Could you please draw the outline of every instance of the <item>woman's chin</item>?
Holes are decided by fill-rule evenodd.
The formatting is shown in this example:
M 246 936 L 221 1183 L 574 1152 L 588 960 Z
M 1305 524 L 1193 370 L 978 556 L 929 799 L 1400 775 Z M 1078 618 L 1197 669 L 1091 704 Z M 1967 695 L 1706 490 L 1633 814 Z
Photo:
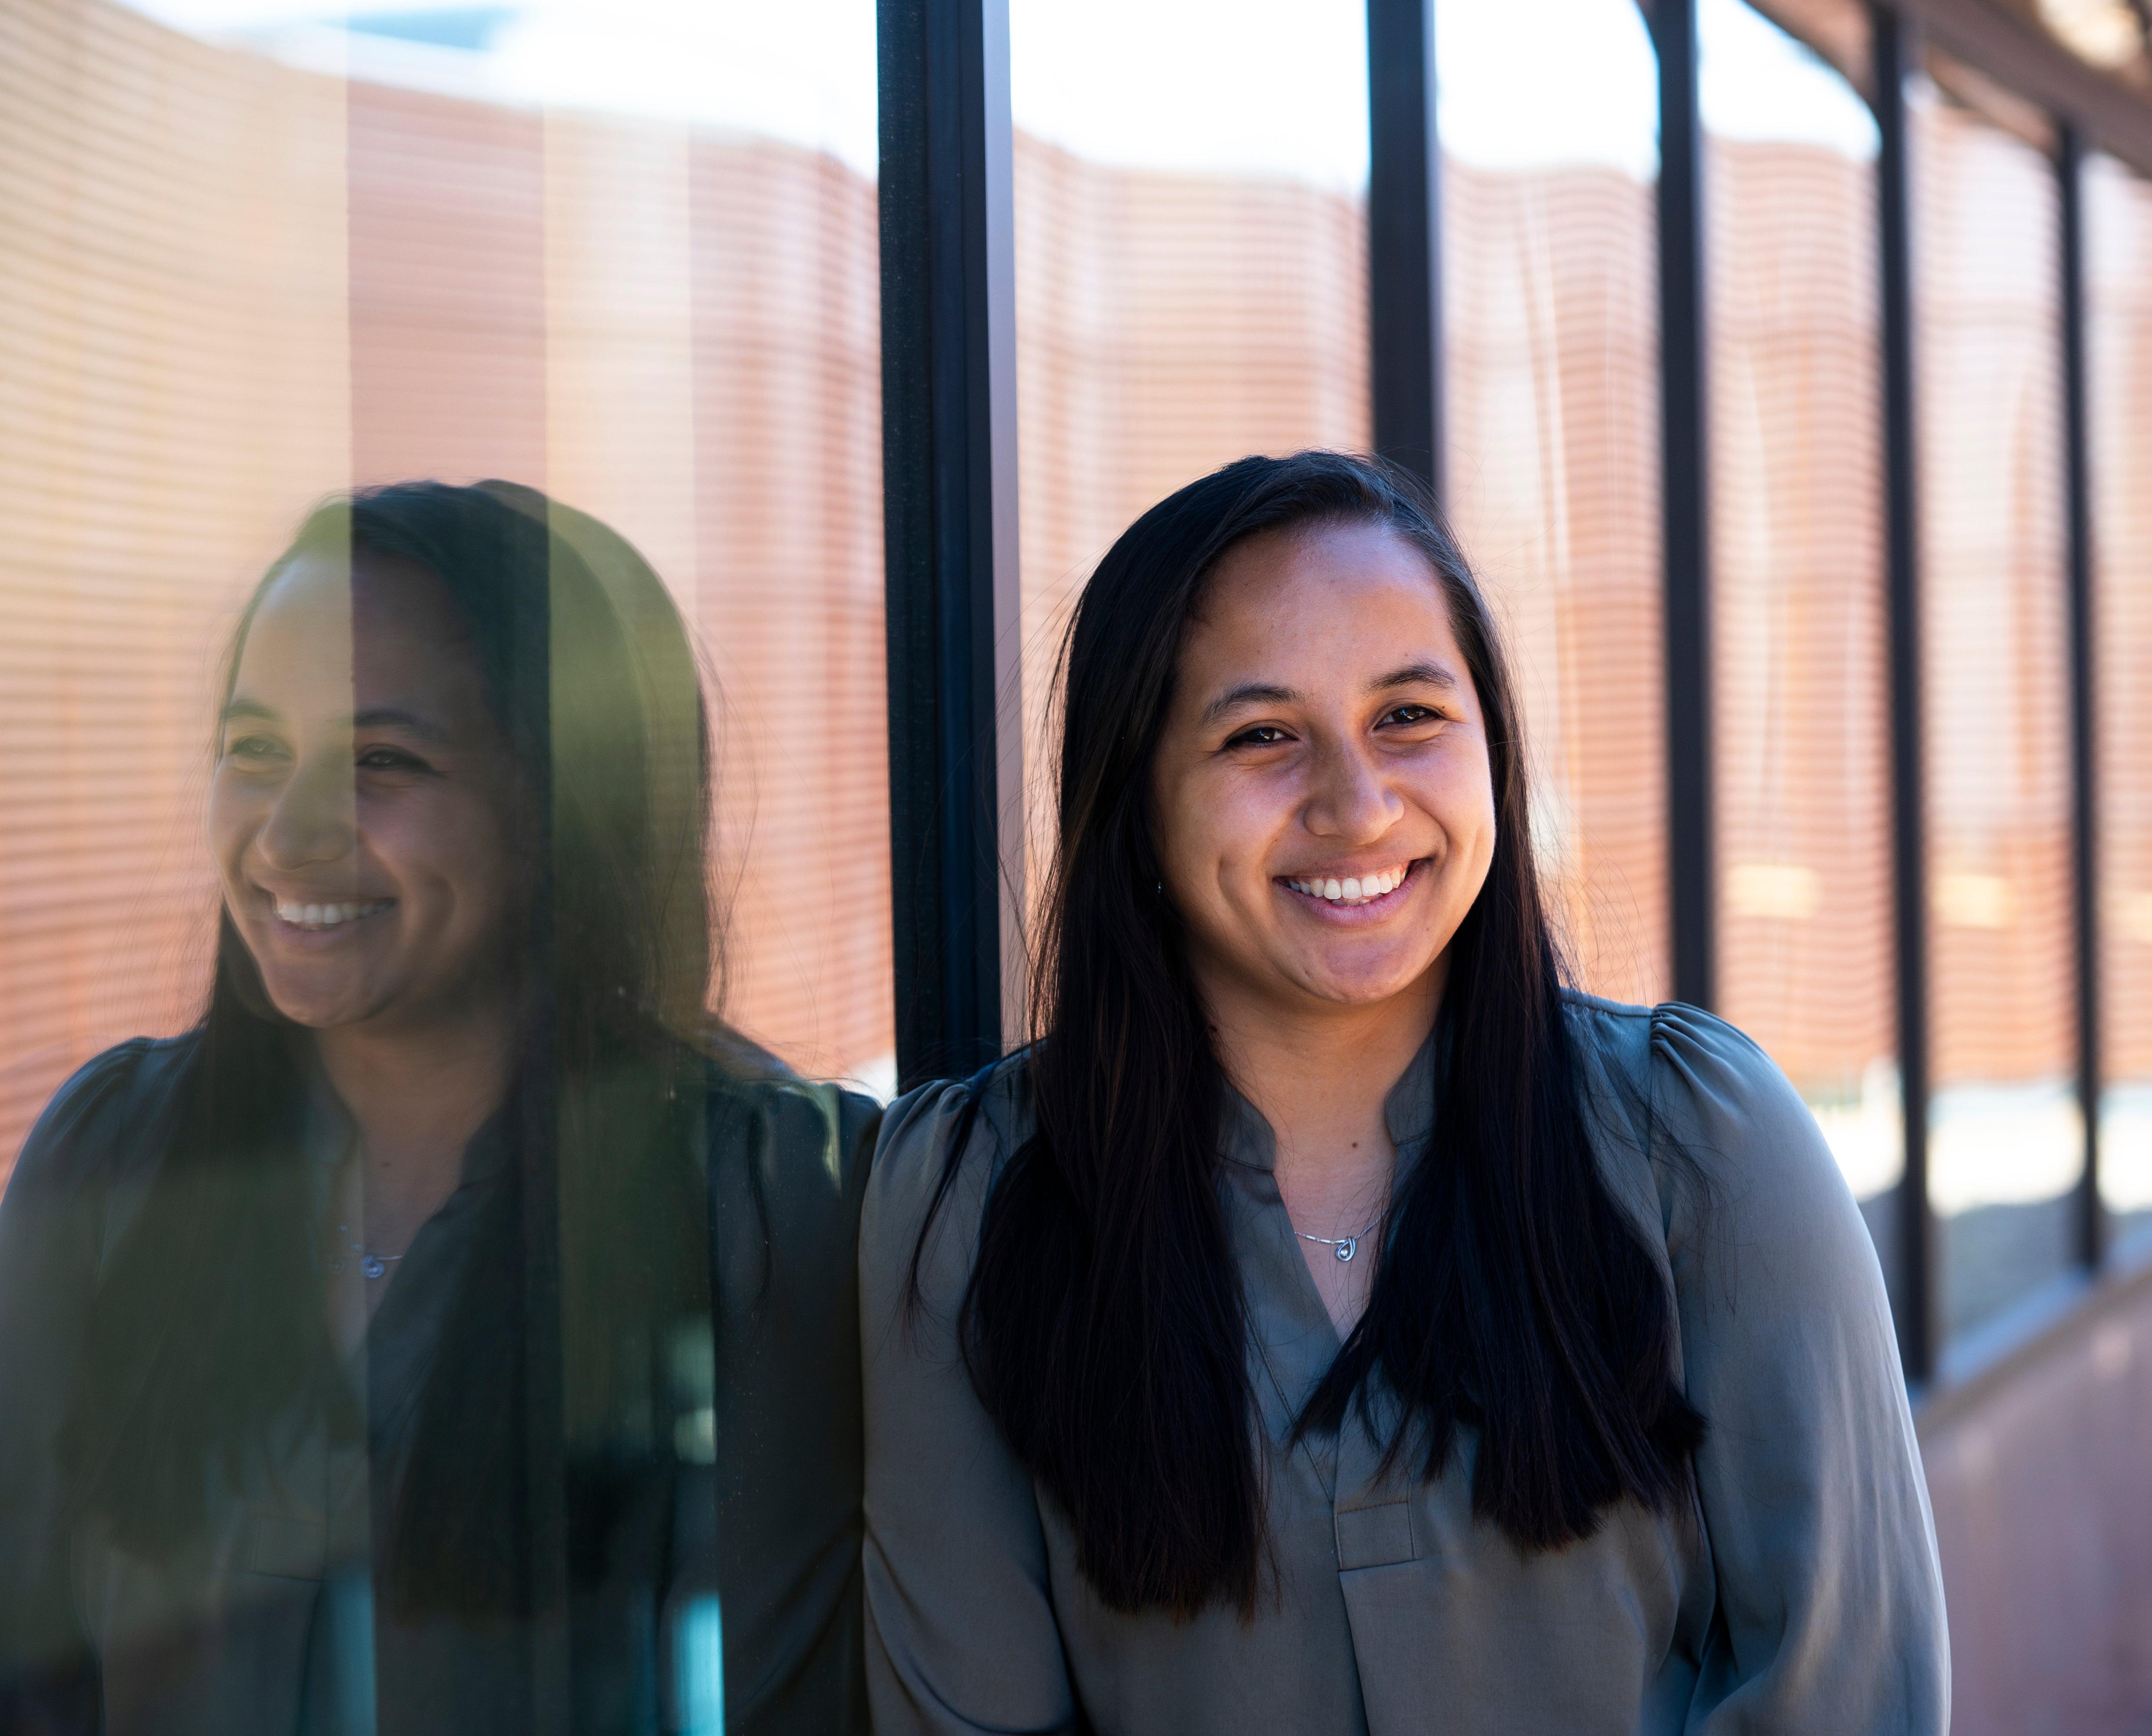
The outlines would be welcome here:
M 326 1032 L 361 1023 L 364 1019 L 364 1014 L 340 1008 L 324 1008 L 304 1004 L 287 1005 L 279 1003 L 277 1009 L 293 1024 L 315 1032 Z
M 1364 1009 L 1383 1007 L 1414 995 L 1421 990 L 1435 962 L 1414 957 L 1404 959 L 1324 959 L 1308 961 L 1293 974 L 1296 987 L 1317 1001 L 1339 1009 Z
M 379 1010 L 362 984 L 328 986 L 319 983 L 278 981 L 277 974 L 264 972 L 264 987 L 272 1004 L 283 1018 L 299 1026 L 315 1030 L 327 1030 L 363 1023 Z

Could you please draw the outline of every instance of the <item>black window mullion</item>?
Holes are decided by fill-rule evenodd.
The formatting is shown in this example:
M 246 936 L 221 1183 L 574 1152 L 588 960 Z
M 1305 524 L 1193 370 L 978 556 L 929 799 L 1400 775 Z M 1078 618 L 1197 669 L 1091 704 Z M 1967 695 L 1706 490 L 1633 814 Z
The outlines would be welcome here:
M 1008 763 L 1019 731 L 997 732 L 997 701 L 1013 698 L 1007 660 L 1017 642 L 1012 202 L 1007 0 L 881 0 L 878 8 L 881 321 L 893 934 L 899 1086 L 976 1067 L 1000 1052 L 1007 920 L 1003 845 L 1002 816 L 1014 782 Z
M 1371 377 L 1374 449 L 1428 484 L 1438 501 L 1444 501 L 1440 195 L 1441 173 L 1436 104 L 1434 0 L 1367 0 L 1371 155 L 1368 199 Z
M 1916 1383 L 1931 1378 L 1937 1349 L 1937 1261 L 1928 1182 L 1929 1052 L 1926 877 L 1922 701 L 1910 121 L 1905 88 L 1917 53 L 1912 26 L 1893 7 L 1876 6 L 1872 12 L 1875 109 L 1879 129 L 1878 184 L 1886 551 L 1887 637 L 1896 1001 L 1904 1155 L 1897 1213 L 1898 1245 L 1892 1300 L 1905 1373 Z
M 2099 1266 L 2105 1238 L 2099 1177 L 2101 1066 L 2095 711 L 2094 610 L 2084 277 L 2085 236 L 2082 192 L 2083 140 L 2075 125 L 2059 127 L 2057 162 L 2060 195 L 2060 256 L 2068 561 L 2075 1000 L 2078 1033 L 2077 1092 L 2083 1124 L 2084 1165 L 2078 1195 L 2075 1227 L 2078 1257 L 2088 1269 Z
M 1716 956 L 1706 290 L 1703 145 L 1699 109 L 1699 69 L 1695 0 L 1655 0 L 1648 13 L 1659 65 L 1658 254 L 1662 390 L 1665 697 L 1672 989 L 1677 999 L 1708 1008 L 1716 1001 Z

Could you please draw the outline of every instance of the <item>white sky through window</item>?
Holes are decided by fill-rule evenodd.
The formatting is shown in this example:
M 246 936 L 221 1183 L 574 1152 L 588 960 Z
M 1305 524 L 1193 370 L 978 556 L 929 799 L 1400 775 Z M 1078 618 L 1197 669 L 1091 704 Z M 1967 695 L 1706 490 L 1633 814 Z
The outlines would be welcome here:
M 518 105 L 592 110 L 755 132 L 825 150 L 869 174 L 876 158 L 874 0 L 503 0 L 503 3 L 325 8 L 317 0 L 133 0 L 138 9 L 177 28 L 322 69 Z M 1012 100 L 1018 127 L 1093 161 L 1196 172 L 1285 176 L 1341 190 L 1364 185 L 1368 160 L 1363 3 L 1353 0 L 1011 0 Z M 1599 163 L 1645 178 L 1656 170 L 1656 66 L 1634 0 L 1444 0 L 1437 6 L 1440 121 L 1447 151 L 1480 167 L 1519 170 Z M 1700 0 L 1705 124 L 1721 136 L 1800 140 L 1872 155 L 1875 129 L 1864 105 L 1840 79 L 1739 0 Z
M 1698 0 L 1701 107 L 1705 129 L 1727 140 L 1816 144 L 1860 160 L 1871 160 L 1878 150 L 1878 134 L 1871 111 L 1847 82 L 1804 45 L 1780 30 L 1741 0 Z

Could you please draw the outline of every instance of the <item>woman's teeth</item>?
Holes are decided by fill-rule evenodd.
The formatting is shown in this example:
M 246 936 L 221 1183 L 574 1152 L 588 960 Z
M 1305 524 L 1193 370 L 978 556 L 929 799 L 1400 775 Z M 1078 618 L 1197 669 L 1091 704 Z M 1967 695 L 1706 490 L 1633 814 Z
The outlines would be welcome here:
M 275 911 L 279 919 L 288 925 L 310 929 L 322 929 L 376 914 L 388 908 L 393 901 L 385 899 L 368 901 L 323 904 L 307 904 L 278 901 Z
M 1332 902 L 1347 905 L 1363 904 L 1387 895 L 1401 885 L 1409 871 L 1408 864 L 1365 877 L 1288 880 L 1287 883 L 1294 891 Z

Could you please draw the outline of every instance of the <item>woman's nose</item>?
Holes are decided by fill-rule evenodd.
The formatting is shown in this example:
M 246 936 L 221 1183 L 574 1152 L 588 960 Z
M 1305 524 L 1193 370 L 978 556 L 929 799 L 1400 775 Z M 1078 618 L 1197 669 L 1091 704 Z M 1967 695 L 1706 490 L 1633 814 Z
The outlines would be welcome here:
M 1349 846 L 1372 841 L 1383 835 L 1401 815 L 1402 805 L 1372 754 L 1359 744 L 1348 742 L 1328 745 L 1317 749 L 1312 789 L 1304 811 L 1304 822 L 1310 832 Z
M 260 836 L 260 849 L 270 866 L 293 871 L 338 860 L 354 849 L 357 832 L 354 790 L 348 747 L 337 753 L 320 754 L 301 764 L 281 790 Z

